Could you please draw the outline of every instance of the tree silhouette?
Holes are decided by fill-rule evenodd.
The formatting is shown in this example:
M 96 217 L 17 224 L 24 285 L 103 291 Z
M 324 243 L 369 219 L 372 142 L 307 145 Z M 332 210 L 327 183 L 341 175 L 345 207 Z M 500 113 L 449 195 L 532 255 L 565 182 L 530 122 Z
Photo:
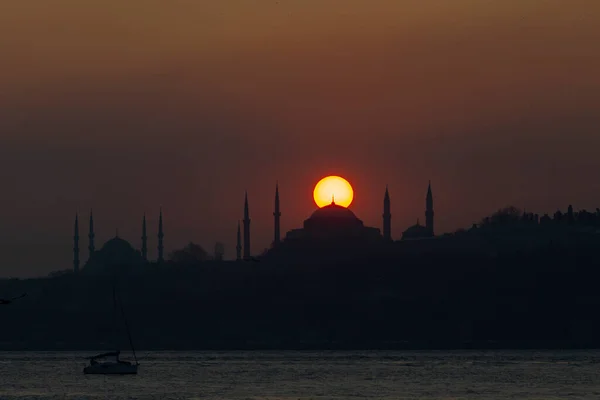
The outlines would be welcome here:
M 183 248 L 170 253 L 169 258 L 172 261 L 179 264 L 192 264 L 208 260 L 209 258 L 208 253 L 199 245 L 191 242 Z
M 509 206 L 501 209 L 497 211 L 490 216 L 483 219 L 480 224 L 483 226 L 490 225 L 499 225 L 512 224 L 517 222 L 521 220 L 522 212 L 517 208 L 513 206 Z

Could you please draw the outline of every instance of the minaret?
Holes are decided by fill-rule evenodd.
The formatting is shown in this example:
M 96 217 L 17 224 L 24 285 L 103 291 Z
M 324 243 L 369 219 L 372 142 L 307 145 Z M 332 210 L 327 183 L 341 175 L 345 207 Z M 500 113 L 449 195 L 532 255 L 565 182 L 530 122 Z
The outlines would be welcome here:
M 163 251 L 164 248 L 163 243 L 163 239 L 164 235 L 163 230 L 162 209 L 162 206 L 160 209 L 159 217 L 158 238 L 158 256 L 157 261 L 158 263 L 162 263 L 164 262 Z
M 242 259 L 242 245 L 241 236 L 240 223 L 238 219 L 237 236 L 236 255 L 236 260 L 239 261 Z
M 73 240 L 74 238 L 73 256 L 74 254 L 73 263 L 73 270 L 75 273 L 79 272 L 80 263 L 79 254 L 79 237 L 78 218 L 78 214 L 76 213 L 75 221 L 74 226 L 74 233 Z
M 431 183 L 429 180 L 429 183 L 426 201 L 426 210 L 425 214 L 426 218 L 426 228 L 428 229 L 431 236 L 434 236 L 434 216 L 433 199 L 431 187 Z
M 147 238 L 146 225 L 146 221 L 145 212 L 143 216 L 142 232 L 141 241 L 142 239 L 141 250 L 141 254 L 143 262 L 147 262 L 148 261 L 147 254 Z
M 88 233 L 89 242 L 88 249 L 89 253 L 88 260 L 91 260 L 95 251 L 95 247 L 94 240 L 95 237 L 94 228 L 93 213 L 91 209 L 90 211 L 89 224 L 89 235 Z
M 275 199 L 274 214 L 273 212 L 274 218 L 274 240 L 273 245 L 278 245 L 280 242 L 280 216 L 281 216 L 279 199 L 278 184 L 276 183 Z
M 391 234 L 391 212 L 390 199 L 388 190 L 388 186 L 386 184 L 385 196 L 384 194 L 383 217 L 383 234 L 384 240 L 388 241 L 392 241 Z
M 245 255 L 243 256 L 244 260 L 250 260 L 250 223 L 248 201 L 247 191 L 245 195 L 244 214 L 244 218 L 243 222 L 244 228 L 244 246 L 243 250 Z

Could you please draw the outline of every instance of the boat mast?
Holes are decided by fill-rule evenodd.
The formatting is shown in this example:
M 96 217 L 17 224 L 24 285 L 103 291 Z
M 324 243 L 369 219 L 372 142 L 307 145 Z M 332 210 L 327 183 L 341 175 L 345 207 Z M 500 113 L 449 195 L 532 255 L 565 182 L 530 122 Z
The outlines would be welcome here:
M 117 310 L 116 289 L 116 276 L 113 281 L 113 294 L 112 292 L 113 298 L 113 333 L 114 337 L 113 340 L 113 344 L 115 347 L 115 351 L 119 352 L 120 350 L 118 344 L 118 335 L 117 314 Z
M 124 310 L 123 305 L 121 300 L 119 303 L 121 311 L 121 313 L 123 317 L 128 338 L 133 354 L 135 362 L 139 365 L 136 355 L 135 350 L 130 332 Z

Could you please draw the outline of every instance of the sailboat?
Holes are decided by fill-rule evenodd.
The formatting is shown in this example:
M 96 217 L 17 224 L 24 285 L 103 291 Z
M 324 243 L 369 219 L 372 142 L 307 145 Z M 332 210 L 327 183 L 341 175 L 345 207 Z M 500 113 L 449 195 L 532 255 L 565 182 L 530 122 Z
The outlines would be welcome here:
M 137 374 L 139 364 L 136 355 L 131 336 L 125 315 L 122 303 L 119 303 L 122 317 L 125 323 L 125 326 L 131 349 L 134 357 L 135 363 L 120 360 L 120 350 L 116 350 L 111 352 L 102 353 L 92 357 L 89 357 L 90 364 L 83 369 L 84 374 L 116 374 L 120 375 L 131 374 Z M 114 326 L 115 338 L 115 343 L 116 345 L 117 323 L 117 306 L 116 285 L 113 283 Z

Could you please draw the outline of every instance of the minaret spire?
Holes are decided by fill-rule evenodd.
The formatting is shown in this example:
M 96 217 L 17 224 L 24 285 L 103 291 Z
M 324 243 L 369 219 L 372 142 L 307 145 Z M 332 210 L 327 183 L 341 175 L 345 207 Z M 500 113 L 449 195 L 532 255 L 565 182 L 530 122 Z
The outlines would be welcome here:
M 244 231 L 244 260 L 249 260 L 251 256 L 250 257 L 251 252 L 250 241 L 250 222 L 248 200 L 247 190 L 245 194 L 244 215 L 244 221 L 243 219 Z
M 236 254 L 236 260 L 238 261 L 242 259 L 242 247 L 241 234 L 240 223 L 238 219 L 237 234 Z
M 429 231 L 430 236 L 434 236 L 434 215 L 433 198 L 431 186 L 431 180 L 429 183 L 426 200 L 426 210 L 425 214 L 426 218 L 426 224 L 425 226 Z
M 276 183 L 275 197 L 274 214 L 273 212 L 274 218 L 274 240 L 273 245 L 278 245 L 280 242 L 280 216 L 281 218 L 280 205 L 279 198 L 278 183 Z
M 74 242 L 73 253 L 74 256 L 73 261 L 73 270 L 75 273 L 79 272 L 80 265 L 79 252 L 79 233 L 78 218 L 78 214 L 76 213 L 74 225 L 74 234 L 73 238 Z
M 141 241 L 142 239 L 141 250 L 141 254 L 143 262 L 147 262 L 148 261 L 147 254 L 147 238 L 146 221 L 146 217 L 144 212 L 143 216 L 142 231 Z
M 164 235 L 163 230 L 162 207 L 161 206 L 159 213 L 159 217 L 158 236 L 158 253 L 157 262 L 159 263 L 163 263 L 164 261 L 163 252 L 164 248 L 163 243 L 163 239 Z
M 392 241 L 391 234 L 391 206 L 389 193 L 388 189 L 388 185 L 386 185 L 385 196 L 384 194 L 383 216 L 382 214 L 383 220 L 383 234 L 384 240 L 388 241 Z
M 89 223 L 89 232 L 88 236 L 89 240 L 88 250 L 89 254 L 88 256 L 88 260 L 91 260 L 93 255 L 95 251 L 95 246 L 94 242 L 95 236 L 94 227 L 93 212 L 91 208 L 90 210 Z

